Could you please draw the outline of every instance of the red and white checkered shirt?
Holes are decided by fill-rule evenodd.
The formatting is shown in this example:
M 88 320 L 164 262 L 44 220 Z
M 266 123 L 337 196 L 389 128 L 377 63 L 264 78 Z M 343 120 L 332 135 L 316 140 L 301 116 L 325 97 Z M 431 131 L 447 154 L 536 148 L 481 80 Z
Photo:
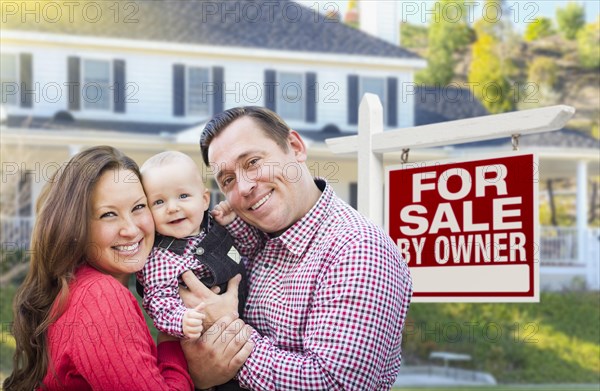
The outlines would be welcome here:
M 152 318 L 157 329 L 173 336 L 183 338 L 183 317 L 187 308 L 179 296 L 179 276 L 187 270 L 192 270 L 199 279 L 210 275 L 209 271 L 194 255 L 194 251 L 206 235 L 203 231 L 198 235 L 189 237 L 182 257 L 177 254 L 164 248 L 154 247 L 144 268 L 135 275 L 144 287 L 143 305 L 148 315 Z
M 247 265 L 249 292 L 245 309 L 245 320 L 258 331 L 252 336 L 256 346 L 237 376 L 241 386 L 255 390 L 389 390 L 400 369 L 402 332 L 412 293 L 412 283 L 408 268 L 391 239 L 380 229 L 336 196 L 330 186 L 323 180 L 315 180 L 323 192 L 317 203 L 306 215 L 278 237 L 271 238 L 246 224 L 238 218 L 227 227 L 235 238 L 239 253 L 248 256 Z

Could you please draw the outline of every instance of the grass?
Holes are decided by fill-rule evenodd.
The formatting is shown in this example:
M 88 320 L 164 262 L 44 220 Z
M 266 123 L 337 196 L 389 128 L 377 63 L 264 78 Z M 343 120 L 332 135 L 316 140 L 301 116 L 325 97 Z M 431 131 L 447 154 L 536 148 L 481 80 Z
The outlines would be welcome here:
M 466 369 L 476 369 L 492 373 L 500 383 L 508 384 L 523 383 L 541 385 L 505 385 L 496 387 L 456 388 L 397 388 L 397 390 L 441 391 L 462 389 L 476 391 L 523 390 L 562 390 L 566 389 L 599 390 L 600 376 L 600 292 L 573 292 L 553 293 L 543 292 L 539 304 L 475 304 L 455 303 L 445 304 L 413 303 L 409 311 L 403 345 L 403 365 L 415 365 L 429 363 L 428 356 L 431 351 L 446 351 L 471 354 L 474 360 L 463 365 Z M 10 285 L 0 287 L 0 322 L 2 335 L 0 339 L 0 383 L 11 371 L 15 344 L 9 331 L 12 320 L 11 302 L 16 288 Z M 576 383 L 594 384 L 590 386 L 564 386 Z M 157 332 L 147 318 L 153 337 Z
M 413 303 L 409 311 L 403 349 L 404 365 L 417 365 L 427 363 L 429 354 L 433 351 L 445 351 L 470 354 L 474 360 L 461 365 L 465 368 L 491 372 L 500 383 L 600 383 L 600 292 L 543 292 L 539 303 L 507 304 L 468 304 L 464 303 L 444 304 Z
M 10 373 L 12 369 L 12 359 L 15 349 L 15 341 L 10 332 L 10 324 L 12 321 L 12 297 L 14 296 L 15 286 L 1 286 L 0 289 L 0 351 L 0 389 L 3 381 Z

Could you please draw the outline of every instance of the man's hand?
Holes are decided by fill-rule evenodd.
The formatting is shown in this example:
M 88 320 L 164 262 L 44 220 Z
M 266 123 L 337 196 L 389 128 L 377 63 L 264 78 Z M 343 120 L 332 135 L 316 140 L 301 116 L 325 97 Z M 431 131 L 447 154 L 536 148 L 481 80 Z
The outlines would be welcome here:
M 241 276 L 237 275 L 228 282 L 227 292 L 221 295 L 219 295 L 202 284 L 192 271 L 187 270 L 181 276 L 188 289 L 180 287 L 179 290 L 180 297 L 188 308 L 194 308 L 204 301 L 205 304 L 203 312 L 207 315 L 204 321 L 204 328 L 210 327 L 217 319 L 229 314 L 236 313 L 238 308 L 238 288 L 241 280 Z
M 230 224 L 235 219 L 237 215 L 232 209 L 227 201 L 222 201 L 215 206 L 211 212 L 211 215 L 215 218 L 216 222 L 223 226 Z
M 195 340 L 187 339 L 180 342 L 187 360 L 189 372 L 196 387 L 202 389 L 222 384 L 233 378 L 243 365 L 253 350 L 254 344 L 249 340 L 253 329 L 235 316 L 230 314 L 221 318 L 203 334 L 201 338 Z
M 159 331 L 157 337 L 157 345 L 163 342 L 174 341 L 179 341 L 180 339 L 176 337 L 169 335 L 161 331 Z

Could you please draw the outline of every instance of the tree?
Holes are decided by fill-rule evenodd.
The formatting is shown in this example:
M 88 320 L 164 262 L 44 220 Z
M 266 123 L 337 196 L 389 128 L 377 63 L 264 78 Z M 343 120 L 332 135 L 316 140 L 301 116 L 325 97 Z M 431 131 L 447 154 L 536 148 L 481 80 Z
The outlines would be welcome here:
M 585 25 L 585 12 L 583 6 L 574 2 L 569 2 L 565 8 L 558 8 L 556 12 L 556 17 L 559 30 L 566 39 L 572 40 L 576 38 L 577 32 Z
M 521 89 L 517 91 L 519 99 L 517 103 L 520 110 L 553 105 L 560 103 L 561 94 L 555 88 L 558 78 L 558 68 L 554 59 L 547 57 L 535 57 L 529 66 L 528 71 L 527 83 L 521 85 Z
M 454 76 L 454 68 L 456 64 L 455 53 L 466 46 L 470 41 L 471 35 L 467 20 L 467 12 L 465 3 L 457 2 L 454 0 L 443 0 L 435 3 L 435 13 L 430 22 L 428 38 L 429 47 L 427 56 L 428 68 L 416 75 L 416 82 L 425 83 L 431 85 L 445 85 L 451 82 Z
M 485 0 L 482 9 L 482 18 L 475 22 L 474 27 L 477 36 L 484 34 L 490 35 L 498 41 L 503 41 L 507 39 L 512 31 L 512 20 L 510 7 L 505 0 Z
M 529 42 L 534 41 L 540 38 L 546 37 L 551 35 L 555 32 L 552 27 L 552 22 L 549 18 L 541 17 L 535 19 L 532 23 L 528 24 L 524 35 L 524 39 Z
M 473 92 L 490 113 L 499 113 L 513 110 L 515 106 L 513 97 L 514 93 L 512 86 L 512 78 L 515 73 L 515 68 L 510 58 L 510 53 L 514 46 L 514 39 L 518 38 L 512 29 L 511 12 L 504 0 L 486 0 L 483 9 L 483 17 L 475 22 L 474 28 L 477 35 L 477 39 L 472 48 L 472 61 L 467 75 L 469 83 L 473 83 Z
M 428 47 L 428 28 L 424 26 L 417 25 L 405 22 L 400 24 L 400 38 L 401 46 L 407 48 L 424 48 Z
M 501 113 L 514 109 L 513 93 L 508 75 L 512 72 L 512 64 L 508 61 L 503 60 L 497 53 L 497 45 L 498 41 L 492 36 L 484 33 L 481 33 L 472 48 L 472 60 L 468 74 L 468 80 L 473 86 L 473 91 L 475 95 L 482 103 L 490 113 Z
M 600 17 L 593 23 L 589 23 L 577 33 L 577 45 L 580 63 L 585 69 L 592 69 L 600 67 Z

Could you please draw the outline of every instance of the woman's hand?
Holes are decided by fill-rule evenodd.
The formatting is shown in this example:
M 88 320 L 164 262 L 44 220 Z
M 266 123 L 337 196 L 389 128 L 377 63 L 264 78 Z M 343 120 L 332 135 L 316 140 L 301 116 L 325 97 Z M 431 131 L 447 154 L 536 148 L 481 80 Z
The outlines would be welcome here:
M 193 340 L 189 339 L 181 340 L 181 345 L 187 360 L 189 372 L 196 387 L 202 389 L 222 384 L 232 379 L 238 372 L 252 351 L 255 344 L 249 340 L 254 330 L 235 315 L 229 314 L 217 320 L 199 339 Z
M 237 275 L 229 281 L 226 293 L 219 295 L 203 285 L 193 272 L 188 270 L 181 275 L 182 278 L 188 289 L 181 287 L 179 289 L 180 297 L 188 308 L 194 308 L 204 301 L 205 305 L 203 311 L 206 315 L 204 322 L 204 329 L 211 326 L 217 319 L 229 314 L 236 313 L 238 308 L 238 289 L 241 279 L 241 275 Z

